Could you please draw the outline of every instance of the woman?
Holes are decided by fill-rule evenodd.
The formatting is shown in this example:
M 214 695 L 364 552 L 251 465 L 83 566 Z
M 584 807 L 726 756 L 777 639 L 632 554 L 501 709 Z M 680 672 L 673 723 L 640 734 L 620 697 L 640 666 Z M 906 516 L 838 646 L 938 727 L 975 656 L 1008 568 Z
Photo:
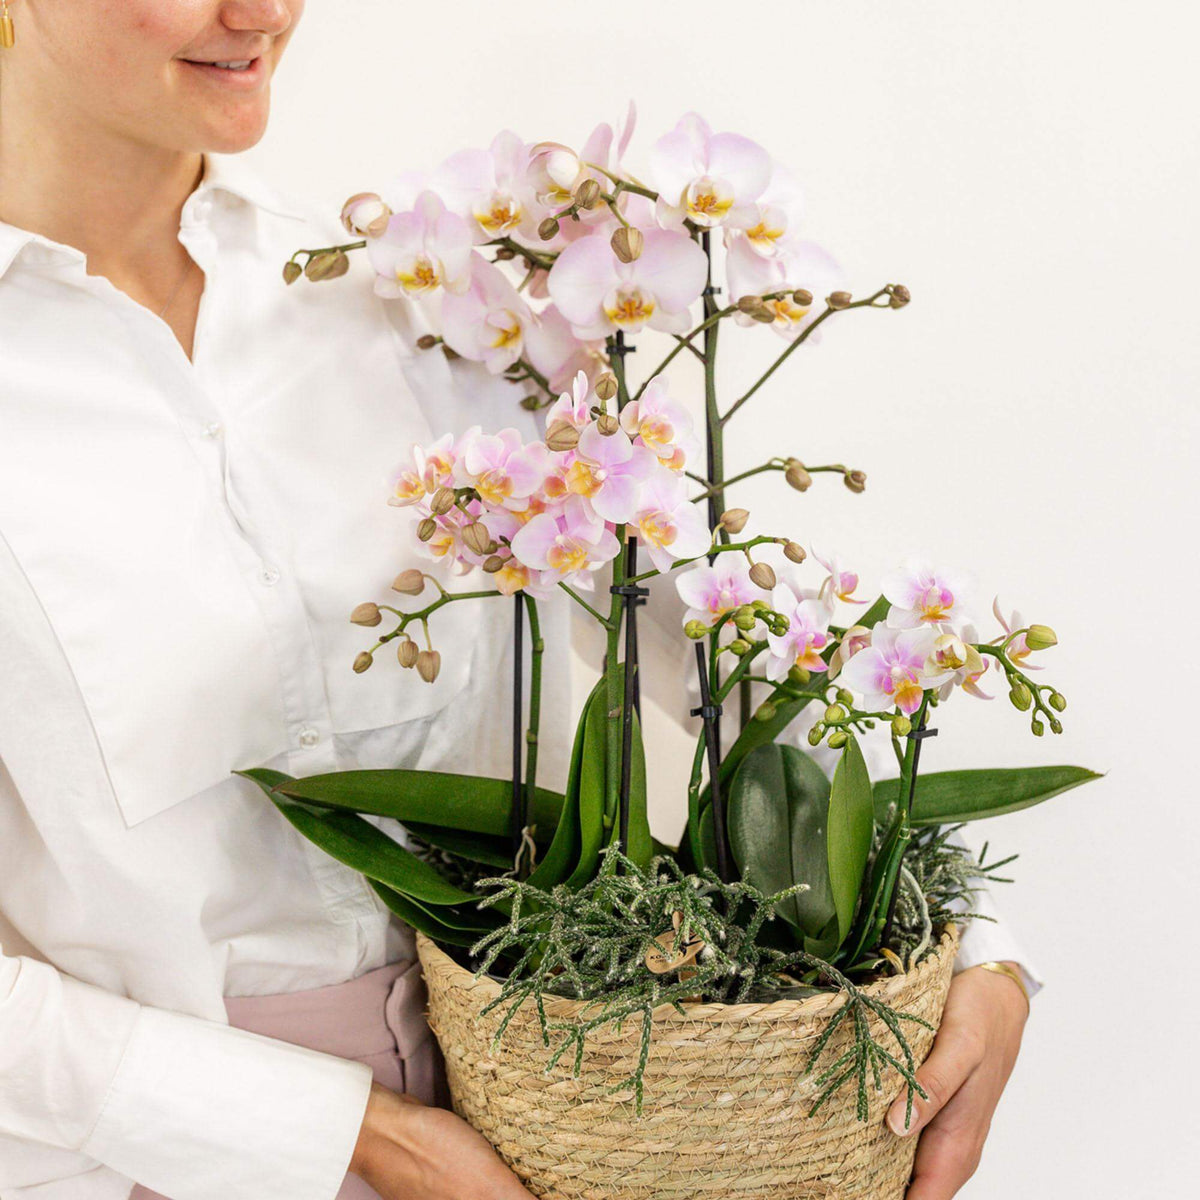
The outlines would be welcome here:
M 451 378 L 440 356 L 413 357 L 401 312 L 358 287 L 282 289 L 278 266 L 294 249 L 337 240 L 336 223 L 287 202 L 228 157 L 260 140 L 268 117 L 270 80 L 302 14 L 304 0 L 6 0 L 15 43 L 0 50 L 0 679 L 0 1200 L 100 1200 L 163 1196 L 178 1200 L 523 1197 L 526 1191 L 466 1123 L 436 1106 L 436 1069 L 409 932 L 392 920 L 358 877 L 305 844 L 231 766 L 271 765 L 298 775 L 352 766 L 471 764 L 482 771 L 496 742 L 485 694 L 499 685 L 504 637 L 452 609 L 436 633 L 455 649 L 433 688 L 399 688 L 385 671 L 353 676 L 346 668 L 360 644 L 345 615 L 357 600 L 383 592 L 395 568 L 379 552 L 396 533 L 378 487 L 398 448 L 431 434 L 420 403 L 437 403 L 439 430 L 473 377 Z M 949 1198 L 971 1171 L 1018 1046 L 1027 1007 L 1018 975 L 970 968 L 958 975 L 911 1135 L 924 1126 L 913 1198 Z M 1001 939 L 975 956 L 1015 959 Z

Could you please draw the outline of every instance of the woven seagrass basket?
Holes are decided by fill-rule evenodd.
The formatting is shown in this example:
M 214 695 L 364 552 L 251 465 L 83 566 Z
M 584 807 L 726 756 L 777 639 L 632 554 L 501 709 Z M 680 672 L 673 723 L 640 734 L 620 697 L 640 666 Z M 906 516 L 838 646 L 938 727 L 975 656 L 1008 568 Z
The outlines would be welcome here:
M 417 938 L 429 994 L 429 1021 L 443 1051 L 455 1111 L 486 1137 L 534 1195 L 552 1200 L 750 1200 L 808 1200 L 816 1198 L 902 1200 L 910 1176 L 916 1140 L 896 1138 L 883 1123 L 888 1105 L 904 1088 L 898 1074 L 886 1075 L 882 1095 L 871 1092 L 869 1121 L 859 1121 L 853 1083 L 832 1096 L 814 1117 L 807 1116 L 817 1094 L 814 1079 L 850 1046 L 850 1031 L 841 1025 L 812 1073 L 804 1073 L 811 1047 L 842 1000 L 834 995 L 759 1004 L 695 1004 L 682 1015 L 668 1005 L 656 1011 L 645 1081 L 644 1113 L 636 1117 L 632 1093 L 609 1093 L 613 1081 L 628 1077 L 637 1059 L 641 1020 L 590 1034 L 579 1079 L 572 1076 L 570 1054 L 548 1075 L 543 1070 L 549 1058 L 535 1013 L 528 1004 L 512 1019 L 497 1050 L 490 1045 L 502 1015 L 498 1009 L 482 1019 L 479 1011 L 500 992 L 494 979 L 476 978 L 425 937 Z M 864 989 L 897 1010 L 918 1015 L 935 1027 L 940 1023 L 958 944 L 953 927 L 915 970 Z M 905 1033 L 919 1063 L 928 1055 L 934 1034 L 908 1022 Z M 572 1019 L 583 1007 L 579 1002 L 549 997 L 545 1005 L 549 1019 Z

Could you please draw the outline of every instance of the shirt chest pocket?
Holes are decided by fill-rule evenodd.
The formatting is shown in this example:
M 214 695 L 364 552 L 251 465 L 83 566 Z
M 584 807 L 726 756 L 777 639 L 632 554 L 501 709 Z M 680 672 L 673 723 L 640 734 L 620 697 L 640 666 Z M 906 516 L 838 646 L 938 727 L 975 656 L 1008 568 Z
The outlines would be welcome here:
M 468 653 L 431 689 L 391 662 L 377 664 L 375 679 L 353 675 L 353 653 L 371 644 L 371 632 L 348 625 L 345 598 L 372 586 L 343 572 L 366 554 L 354 517 L 335 493 L 318 496 L 324 516 L 307 528 L 303 509 L 292 514 L 293 533 L 275 528 L 280 560 L 263 559 L 226 503 L 219 447 L 192 443 L 170 413 L 131 414 L 133 400 L 116 409 L 93 402 L 56 403 L 54 418 L 26 419 L 0 446 L 0 528 L 39 599 L 79 686 L 122 817 L 131 827 L 228 778 L 230 770 L 264 763 L 287 751 L 297 751 L 296 774 L 331 768 L 331 764 L 303 765 L 315 733 L 327 747 L 334 735 L 412 722 L 444 708 L 465 685 Z M 245 471 L 249 502 L 256 487 L 269 489 L 269 473 Z M 289 558 L 289 541 L 303 542 L 303 553 Z M 253 516 L 268 511 L 249 503 Z

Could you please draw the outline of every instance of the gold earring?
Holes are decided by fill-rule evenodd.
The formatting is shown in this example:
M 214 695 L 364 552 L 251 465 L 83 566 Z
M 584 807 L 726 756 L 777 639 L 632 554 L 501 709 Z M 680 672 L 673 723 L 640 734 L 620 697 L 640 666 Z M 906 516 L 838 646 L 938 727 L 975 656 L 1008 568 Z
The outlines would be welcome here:
M 15 42 L 15 34 L 12 19 L 8 12 L 7 1 L 3 0 L 3 11 L 0 15 L 0 48 L 11 48 Z

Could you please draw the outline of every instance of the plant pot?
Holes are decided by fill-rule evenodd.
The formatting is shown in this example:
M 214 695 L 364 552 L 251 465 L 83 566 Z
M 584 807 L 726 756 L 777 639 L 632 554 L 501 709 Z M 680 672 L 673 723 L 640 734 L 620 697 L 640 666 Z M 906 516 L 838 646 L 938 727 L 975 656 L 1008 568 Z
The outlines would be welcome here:
M 632 1092 L 610 1093 L 613 1082 L 629 1077 L 637 1058 L 641 1021 L 633 1018 L 619 1031 L 606 1026 L 589 1037 L 579 1078 L 573 1077 L 570 1053 L 550 1073 L 537 1015 L 528 1003 L 515 1015 L 496 1050 L 491 1044 L 503 1012 L 479 1013 L 501 990 L 494 979 L 475 977 L 422 935 L 417 942 L 429 992 L 429 1021 L 445 1057 L 454 1110 L 486 1137 L 534 1195 L 560 1200 L 739 1200 L 743 1198 L 903 1200 L 911 1170 L 917 1139 L 895 1137 L 884 1124 L 886 1109 L 904 1087 L 897 1073 L 885 1074 L 882 1094 L 869 1088 L 869 1120 L 860 1122 L 852 1080 L 809 1117 L 819 1090 L 814 1081 L 852 1043 L 847 1021 L 839 1026 L 812 1072 L 805 1072 L 811 1048 L 844 999 L 835 994 L 757 1004 L 694 1004 L 683 1015 L 668 1005 L 656 1010 L 645 1080 L 644 1112 L 637 1117 Z M 939 1025 L 957 948 L 957 932 L 950 927 L 932 953 L 912 971 L 861 989 L 900 1011 Z M 913 1022 L 904 1027 L 917 1062 L 927 1057 L 934 1034 Z M 585 1005 L 568 999 L 546 998 L 550 1021 L 576 1018 Z M 873 1035 L 888 1038 L 880 1025 Z

